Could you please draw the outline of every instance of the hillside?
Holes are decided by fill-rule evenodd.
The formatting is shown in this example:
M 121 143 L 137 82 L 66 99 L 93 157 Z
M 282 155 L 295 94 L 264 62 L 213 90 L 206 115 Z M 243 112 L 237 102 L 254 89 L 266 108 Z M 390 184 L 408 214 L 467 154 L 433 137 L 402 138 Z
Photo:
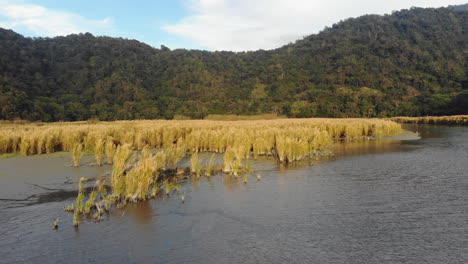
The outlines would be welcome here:
M 88 33 L 54 38 L 26 38 L 10 30 L 0 29 L 0 120 L 17 118 L 48 121 L 66 120 L 71 121 L 97 117 L 102 120 L 146 118 L 172 118 L 176 113 L 199 119 L 210 114 L 241 114 L 276 113 L 296 117 L 373 117 L 468 114 L 468 12 L 465 6 L 434 9 L 411 8 L 383 16 L 369 15 L 342 21 L 320 32 L 275 50 L 248 52 L 213 52 L 194 50 L 170 50 L 163 46 L 157 49 L 137 41 L 118 38 L 96 37 Z

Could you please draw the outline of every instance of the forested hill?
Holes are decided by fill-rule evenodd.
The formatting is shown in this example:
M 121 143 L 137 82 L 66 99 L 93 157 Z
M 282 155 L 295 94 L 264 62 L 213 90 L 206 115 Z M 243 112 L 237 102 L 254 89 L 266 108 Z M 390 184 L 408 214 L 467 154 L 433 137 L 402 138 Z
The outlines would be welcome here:
M 232 52 L 213 52 L 193 50 L 170 50 L 163 46 L 157 49 L 137 41 L 118 38 L 96 37 L 88 33 L 54 38 L 26 38 L 10 30 L 0 29 L 0 120 L 17 118 L 48 121 L 65 120 L 82 120 L 94 117 L 104 120 L 144 118 L 172 118 L 176 113 L 198 119 L 210 114 L 241 114 L 276 113 L 296 117 L 383 117 L 401 115 L 415 116 L 422 115 L 468 114 L 468 12 L 465 6 L 434 9 L 411 8 L 383 16 L 369 15 L 340 22 L 316 34 L 274 50 L 236 53 Z

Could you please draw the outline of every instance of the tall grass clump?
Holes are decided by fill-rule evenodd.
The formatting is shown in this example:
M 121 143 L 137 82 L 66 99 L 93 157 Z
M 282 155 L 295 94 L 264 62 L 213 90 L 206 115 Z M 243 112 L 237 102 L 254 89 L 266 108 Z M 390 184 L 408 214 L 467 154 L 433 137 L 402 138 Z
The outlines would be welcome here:
M 86 214 L 90 214 L 91 210 L 95 203 L 95 201 L 98 195 L 98 192 L 94 189 L 93 189 L 89 196 L 87 201 L 86 202 L 84 206 L 84 213 Z
M 85 196 L 83 187 L 83 183 L 87 181 L 86 180 L 83 176 L 79 181 L 78 184 L 78 194 L 76 200 L 76 212 L 81 213 L 83 213 L 84 209 L 84 202 Z
M 29 136 L 23 135 L 20 144 L 19 148 L 21 156 L 27 156 L 29 152 L 30 146 Z
M 95 143 L 94 153 L 95 155 L 96 160 L 96 164 L 99 166 L 102 166 L 103 164 L 104 146 L 104 140 L 102 139 L 97 139 Z
M 111 137 L 107 137 L 105 143 L 105 153 L 107 161 L 108 164 L 112 164 L 113 162 L 114 155 L 116 150 L 116 146 L 113 141 L 113 138 Z
M 199 163 L 199 159 L 198 152 L 194 152 L 191 156 L 190 163 L 191 161 L 191 170 L 192 174 L 196 175 L 197 177 L 201 175 L 201 165 Z
M 80 143 L 78 143 L 74 145 L 72 151 L 72 156 L 74 167 L 78 167 L 79 165 L 80 160 L 82 155 L 83 145 Z
M 205 171 L 205 175 L 209 177 L 210 176 L 212 175 L 213 170 L 214 166 L 215 154 L 212 154 L 207 164 Z
M 173 147 L 166 149 L 164 153 L 165 153 L 167 162 L 166 163 L 166 167 L 169 169 L 174 169 L 176 168 L 179 161 L 184 157 L 185 153 L 185 147 L 181 146 L 177 146 Z
M 124 144 L 117 147 L 115 154 L 113 158 L 113 168 L 111 176 L 112 192 L 114 196 L 119 198 L 125 194 L 125 174 L 126 170 L 130 164 L 128 161 L 132 152 L 131 145 L 129 144 Z
M 125 198 L 128 200 L 133 202 L 141 200 L 145 200 L 149 198 L 152 185 L 157 181 L 158 164 L 155 160 L 155 156 L 150 153 L 147 147 L 144 147 L 141 153 L 140 159 L 133 167 L 125 176 Z
M 180 157 L 179 153 L 194 152 L 211 152 L 224 153 L 229 150 L 235 151 L 239 148 L 246 153 L 246 157 L 275 156 L 279 150 L 282 162 L 290 162 L 302 159 L 325 148 L 328 142 L 335 140 L 359 140 L 383 136 L 391 136 L 401 131 L 401 126 L 393 121 L 374 119 L 271 119 L 260 118 L 256 120 L 220 121 L 216 120 L 147 120 L 104 122 L 91 123 L 87 122 L 63 122 L 43 124 L 8 124 L 0 126 L 0 154 L 18 152 L 23 155 L 28 155 L 76 150 L 78 144 L 82 144 L 82 151 L 96 151 L 98 161 L 102 159 L 102 146 L 108 163 L 113 162 L 116 148 L 122 145 L 129 145 L 132 150 L 140 150 L 146 146 L 152 149 L 172 150 L 167 152 L 168 160 L 167 167 L 174 167 Z M 462 123 L 464 119 L 459 118 L 457 122 Z M 226 168 L 232 165 L 228 164 Z
M 226 173 L 231 173 L 233 170 L 233 168 L 235 160 L 235 154 L 233 150 L 231 149 L 227 149 L 224 154 L 224 165 L 223 172 Z

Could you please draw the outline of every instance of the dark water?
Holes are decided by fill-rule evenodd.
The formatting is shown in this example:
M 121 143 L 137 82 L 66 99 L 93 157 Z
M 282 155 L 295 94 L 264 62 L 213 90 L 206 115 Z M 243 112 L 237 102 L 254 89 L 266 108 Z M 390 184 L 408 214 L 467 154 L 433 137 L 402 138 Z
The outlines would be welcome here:
M 182 192 L 186 193 L 186 202 L 182 205 L 179 194 L 129 206 L 121 210 L 114 210 L 103 222 L 95 223 L 88 219 L 76 231 L 72 226 L 72 215 L 61 210 L 64 205 L 72 202 L 77 179 L 82 176 L 103 176 L 111 169 L 83 166 L 77 169 L 69 167 L 69 157 L 52 156 L 0 159 L 0 255 L 0 263 L 468 263 L 468 128 L 428 127 L 410 128 L 421 133 L 424 139 L 413 141 L 372 141 L 342 144 L 335 148 L 337 156 L 330 160 L 300 164 L 286 168 L 270 161 L 257 161 L 254 167 L 263 177 L 259 183 L 253 174 L 247 184 L 227 176 L 220 175 L 196 181 L 187 181 L 182 184 Z M 57 216 L 61 224 L 57 231 L 52 230 L 52 223 Z

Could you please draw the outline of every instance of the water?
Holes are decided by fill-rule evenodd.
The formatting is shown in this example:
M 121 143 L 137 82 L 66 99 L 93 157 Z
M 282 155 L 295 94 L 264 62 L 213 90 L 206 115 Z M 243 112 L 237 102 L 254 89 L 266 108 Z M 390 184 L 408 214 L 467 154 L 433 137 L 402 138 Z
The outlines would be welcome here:
M 72 202 L 77 179 L 82 176 L 104 176 L 111 169 L 86 166 L 71 169 L 69 156 L 46 156 L 0 159 L 0 259 L 0 263 L 468 263 L 468 128 L 450 127 L 408 127 L 424 136 L 422 140 L 402 141 L 371 141 L 341 144 L 334 148 L 337 155 L 329 160 L 307 162 L 286 168 L 270 161 L 257 161 L 254 165 L 256 172 L 250 176 L 247 184 L 227 176 L 218 175 L 207 179 L 182 182 L 182 190 L 186 196 L 186 203 L 182 203 L 178 194 L 114 210 L 99 224 L 87 218 L 76 231 L 72 226 L 72 215 L 62 211 L 63 206 Z M 59 230 L 52 230 L 52 223 L 57 216 L 60 220 Z M 254 176 L 258 173 L 263 176 L 259 183 Z

